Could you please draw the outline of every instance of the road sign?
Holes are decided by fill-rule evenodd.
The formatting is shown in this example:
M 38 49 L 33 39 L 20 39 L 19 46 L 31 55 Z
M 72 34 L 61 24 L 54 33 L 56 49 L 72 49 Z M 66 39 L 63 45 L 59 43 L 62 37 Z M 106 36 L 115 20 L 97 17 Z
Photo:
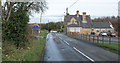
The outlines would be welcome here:
M 40 30 L 40 28 L 38 24 L 33 24 L 35 25 L 31 28 L 34 30 Z
M 34 24 L 34 26 L 32 28 L 32 33 L 33 35 L 33 30 L 38 30 L 38 41 L 39 39 L 40 27 L 38 24 Z

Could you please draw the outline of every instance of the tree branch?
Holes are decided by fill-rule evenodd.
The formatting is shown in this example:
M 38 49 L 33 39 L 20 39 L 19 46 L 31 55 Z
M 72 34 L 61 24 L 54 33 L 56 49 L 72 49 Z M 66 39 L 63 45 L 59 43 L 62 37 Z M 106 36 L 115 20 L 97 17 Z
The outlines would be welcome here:
M 8 10 L 7 15 L 7 19 L 6 20 L 8 21 L 10 17 L 12 8 L 12 6 L 16 3 L 10 2 L 10 6 L 8 3 L 7 6 L 8 9 L 6 10 Z
M 4 22 L 5 20 L 3 9 L 1 2 L 1 0 L 0 1 L 0 6 L 1 10 L 0 8 L 1 12 L 1 17 Z

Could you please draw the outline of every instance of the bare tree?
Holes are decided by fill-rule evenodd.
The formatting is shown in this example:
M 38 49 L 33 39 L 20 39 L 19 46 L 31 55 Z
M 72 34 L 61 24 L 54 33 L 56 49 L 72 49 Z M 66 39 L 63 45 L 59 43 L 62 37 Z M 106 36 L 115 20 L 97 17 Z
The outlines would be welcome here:
M 3 21 L 8 21 L 10 17 L 11 14 L 11 12 L 13 8 L 16 8 L 17 7 L 17 4 L 19 6 L 19 5 L 23 5 L 23 11 L 27 11 L 30 16 L 32 11 L 39 13 L 41 11 L 41 12 L 44 12 L 46 8 L 47 9 L 47 5 L 45 0 L 40 2 L 9 2 L 8 0 L 6 0 L 6 2 L 3 5 L 1 4 L 1 0 L 0 1 L 1 14 L 2 16 L 1 17 Z M 23 4 L 24 4 L 24 5 Z

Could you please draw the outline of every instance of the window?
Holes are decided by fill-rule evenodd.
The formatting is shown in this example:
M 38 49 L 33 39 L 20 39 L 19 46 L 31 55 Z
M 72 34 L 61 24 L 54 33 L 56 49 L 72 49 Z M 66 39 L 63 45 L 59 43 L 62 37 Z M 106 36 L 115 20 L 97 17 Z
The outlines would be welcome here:
M 111 32 L 109 29 L 108 32 Z
M 70 28 L 70 32 L 74 32 L 75 31 L 74 28 Z
M 69 32 L 69 28 L 67 26 L 67 32 Z
M 72 24 L 74 24 L 74 21 L 72 21 Z
M 99 30 L 96 30 L 96 32 L 99 32 Z
M 104 32 L 105 32 L 105 30 L 101 31 Z
M 80 32 L 80 28 L 76 28 L 76 32 Z

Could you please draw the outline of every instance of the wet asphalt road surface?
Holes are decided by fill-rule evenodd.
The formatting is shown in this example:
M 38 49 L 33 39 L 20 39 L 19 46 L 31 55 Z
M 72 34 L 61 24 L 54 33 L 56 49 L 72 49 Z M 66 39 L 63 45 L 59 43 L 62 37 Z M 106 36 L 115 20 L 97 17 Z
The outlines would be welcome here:
M 77 40 L 68 36 L 65 35 L 61 33 L 49 33 L 47 36 L 46 40 L 46 44 L 44 56 L 44 61 L 89 61 L 93 62 L 98 61 L 118 61 L 118 57 L 120 57 L 116 54 L 108 51 L 96 46 L 91 43 L 86 42 L 81 40 Z

